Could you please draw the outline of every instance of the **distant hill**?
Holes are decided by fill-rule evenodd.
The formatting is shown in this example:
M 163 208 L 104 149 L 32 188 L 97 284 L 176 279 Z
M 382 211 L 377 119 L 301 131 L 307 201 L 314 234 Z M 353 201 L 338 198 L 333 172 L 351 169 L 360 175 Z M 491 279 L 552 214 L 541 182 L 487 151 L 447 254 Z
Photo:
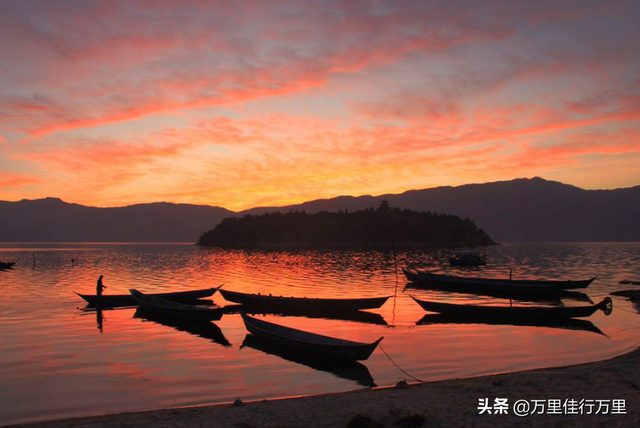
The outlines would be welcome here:
M 0 241 L 9 242 L 15 241 L 46 242 L 64 241 L 77 242 L 194 242 L 203 230 L 207 229 L 234 213 L 223 208 L 216 207 L 181 204 L 161 203 L 142 204 L 115 208 L 98 208 L 66 203 L 55 197 L 37 200 L 24 200 L 16 202 L 8 202 L 0 201 Z
M 495 244 L 487 234 L 476 226 L 471 219 L 463 219 L 457 216 L 404 209 L 390 208 L 388 201 L 383 201 L 377 209 L 370 208 L 357 211 L 322 212 L 311 214 L 301 211 L 277 212 L 226 218 L 212 230 L 205 233 L 200 237 L 198 244 L 204 246 L 237 247 L 341 247 L 384 247 L 414 245 L 453 246 L 479 246 Z
M 640 241 L 640 185 L 632 188 L 609 190 L 588 190 L 536 177 L 531 179 L 521 179 L 490 183 L 407 191 L 403 193 L 356 197 L 344 196 L 307 202 L 302 204 L 283 207 L 265 207 L 248 210 L 241 214 L 255 214 L 277 211 L 302 210 L 312 213 L 321 211 L 356 210 L 377 206 L 385 198 L 394 207 L 436 211 L 470 218 L 497 242 L 530 241 L 534 242 L 555 241 Z
M 150 242 L 195 242 L 203 231 L 213 229 L 223 218 L 237 215 L 296 210 L 303 210 L 309 213 L 344 210 L 355 211 L 378 206 L 383 199 L 387 199 L 392 207 L 451 214 L 470 218 L 497 242 L 520 241 L 640 241 L 640 187 L 611 190 L 587 190 L 538 178 L 409 191 L 399 194 L 354 197 L 348 196 L 312 201 L 303 204 L 280 207 L 260 207 L 237 213 L 218 207 L 163 203 L 144 204 L 115 208 L 97 208 L 65 203 L 59 199 L 51 198 L 30 201 L 0 202 L 0 241 L 37 241 L 120 242 L 127 241 Z

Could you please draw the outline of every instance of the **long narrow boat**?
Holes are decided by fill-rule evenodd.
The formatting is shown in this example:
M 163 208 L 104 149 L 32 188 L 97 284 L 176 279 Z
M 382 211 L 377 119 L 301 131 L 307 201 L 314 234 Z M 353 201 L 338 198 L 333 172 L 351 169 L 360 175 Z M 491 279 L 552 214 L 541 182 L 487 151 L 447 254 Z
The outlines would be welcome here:
M 0 270 L 6 269 L 10 269 L 11 268 L 15 265 L 15 262 L 1 262 L 0 260 Z
M 429 285 L 433 285 L 448 288 L 457 291 L 489 290 L 528 293 L 559 293 L 565 290 L 584 288 L 588 287 L 595 279 L 595 277 L 587 280 L 574 280 L 558 281 L 536 280 L 520 280 L 457 276 L 438 274 L 426 271 L 413 269 L 403 269 L 404 274 L 410 282 Z
M 255 294 L 242 293 L 223 289 L 219 291 L 225 299 L 232 302 L 237 303 L 256 308 L 263 307 L 265 308 L 287 310 L 302 310 L 349 311 L 380 308 L 391 296 L 369 298 L 336 299 L 330 298 L 313 298 L 289 297 Z
M 563 290 L 551 293 L 509 291 L 480 289 L 466 290 L 459 288 L 434 286 L 426 284 L 421 284 L 410 282 L 405 285 L 405 291 L 413 289 L 418 290 L 429 290 L 439 292 L 455 293 L 488 296 L 505 299 L 511 299 L 515 301 L 544 303 L 551 304 L 559 304 L 566 300 L 571 300 L 583 302 L 593 303 L 587 294 L 579 291 Z
M 101 295 L 103 296 L 81 294 L 76 292 L 74 292 L 92 306 L 114 307 L 127 306 L 134 306 L 137 304 L 134 298 L 131 294 L 125 295 Z M 196 290 L 178 292 L 160 293 L 146 294 L 177 302 L 188 303 L 194 302 L 195 300 L 211 296 L 220 288 L 211 288 Z
M 542 319 L 559 319 L 588 317 L 600 309 L 610 313 L 612 306 L 612 301 L 608 296 L 598 304 L 585 306 L 563 307 L 517 306 L 499 306 L 477 305 L 459 304 L 445 303 L 421 300 L 411 296 L 421 307 L 427 311 L 439 313 L 452 316 L 468 316 L 492 318 L 519 318 Z
M 260 339 L 289 348 L 298 350 L 309 354 L 318 355 L 335 360 L 345 360 L 349 361 L 358 360 L 367 360 L 378 345 L 383 340 L 383 336 L 373 343 L 365 343 L 350 341 L 312 333 L 283 326 L 254 318 L 242 313 L 242 318 L 246 327 L 249 332 Z
M 423 318 L 416 323 L 416 325 L 425 325 L 444 324 L 448 325 L 473 324 L 507 326 L 539 327 L 592 332 L 600 335 L 607 336 L 599 328 L 590 321 L 585 319 L 568 318 L 546 319 L 525 318 L 503 317 L 499 318 L 495 317 L 491 318 L 484 316 L 468 316 L 437 314 L 432 313 L 430 314 L 425 314 Z
M 173 301 L 152 295 L 146 295 L 134 289 L 129 291 L 140 308 L 149 313 L 162 316 L 172 316 L 189 319 L 200 320 L 211 320 L 213 321 L 221 319 L 222 315 L 228 312 L 229 308 L 219 308 L 221 307 L 210 308 L 186 304 Z
M 344 321 L 348 321 L 366 324 L 383 325 L 388 325 L 384 318 L 380 314 L 366 311 L 353 311 L 347 310 L 343 311 L 297 310 L 288 310 L 274 309 L 263 307 L 254 307 L 243 305 L 233 305 L 238 307 L 237 313 L 243 312 L 249 315 L 273 315 L 291 317 L 299 317 L 321 319 Z
M 458 251 L 452 253 L 449 257 L 449 262 L 451 266 L 464 267 L 475 267 L 485 265 L 487 265 L 486 254 L 475 251 Z

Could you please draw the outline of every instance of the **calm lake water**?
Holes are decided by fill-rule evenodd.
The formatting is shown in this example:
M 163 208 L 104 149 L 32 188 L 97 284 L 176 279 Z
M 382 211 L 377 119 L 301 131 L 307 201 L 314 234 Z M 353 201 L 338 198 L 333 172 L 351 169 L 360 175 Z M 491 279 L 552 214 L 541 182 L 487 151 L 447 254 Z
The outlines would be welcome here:
M 214 327 L 196 330 L 146 319 L 132 309 L 89 311 L 73 291 L 95 294 L 95 281 L 102 273 L 108 294 L 125 293 L 130 287 L 150 292 L 183 290 L 221 285 L 231 290 L 311 297 L 379 296 L 396 294 L 396 278 L 392 254 L 385 251 L 305 251 L 293 252 L 202 249 L 190 244 L 0 244 L 0 260 L 17 262 L 16 268 L 0 273 L 0 425 L 57 418 L 232 401 L 239 396 L 246 400 L 351 390 L 374 384 L 389 385 L 406 378 L 378 348 L 365 364 L 349 368 L 313 367 L 270 348 L 264 349 L 247 339 L 240 315 L 225 315 Z M 396 296 L 380 308 L 356 319 L 344 320 L 266 315 L 262 318 L 310 331 L 368 343 L 384 335 L 383 348 L 407 373 L 426 381 L 587 362 L 622 354 L 640 343 L 640 308 L 623 298 L 614 298 L 614 312 L 608 317 L 600 311 L 587 320 L 559 326 L 524 326 L 440 323 L 430 318 L 409 296 L 455 302 L 510 303 L 506 300 L 474 295 L 412 289 L 400 273 Z M 487 249 L 489 265 L 475 271 L 447 268 L 443 252 L 400 251 L 397 257 L 399 267 L 411 262 L 458 274 L 508 277 L 511 267 L 515 278 L 597 278 L 583 297 L 598 301 L 614 290 L 634 287 L 617 284 L 622 279 L 640 279 L 640 243 L 562 244 L 508 244 Z M 212 299 L 219 305 L 228 304 L 218 293 Z M 586 304 L 578 300 L 563 299 L 565 305 Z M 32 253 L 36 254 L 36 266 L 32 267 Z

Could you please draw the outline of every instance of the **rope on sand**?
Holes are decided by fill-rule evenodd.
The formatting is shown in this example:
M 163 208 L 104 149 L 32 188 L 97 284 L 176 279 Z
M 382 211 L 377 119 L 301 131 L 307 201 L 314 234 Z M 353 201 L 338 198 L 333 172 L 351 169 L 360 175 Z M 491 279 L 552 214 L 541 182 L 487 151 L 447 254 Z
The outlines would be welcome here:
M 390 356 L 383 347 L 382 344 L 379 344 L 379 347 L 384 353 L 391 362 L 403 373 L 409 377 L 421 383 L 425 383 L 422 380 L 410 374 L 401 368 Z

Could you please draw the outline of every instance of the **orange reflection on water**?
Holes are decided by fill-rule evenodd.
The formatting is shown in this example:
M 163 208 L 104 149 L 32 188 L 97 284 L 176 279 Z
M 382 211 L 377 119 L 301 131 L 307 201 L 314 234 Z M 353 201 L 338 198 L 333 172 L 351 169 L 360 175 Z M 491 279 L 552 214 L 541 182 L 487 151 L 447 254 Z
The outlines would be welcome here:
M 401 368 L 419 379 L 432 380 L 585 362 L 615 355 L 635 345 L 640 317 L 625 299 L 616 299 L 614 313 L 608 317 L 599 312 L 583 322 L 554 326 L 526 326 L 459 323 L 435 319 L 415 303 L 409 296 L 440 301 L 508 305 L 510 301 L 493 297 L 409 288 L 401 276 L 397 284 L 392 253 L 375 251 L 307 251 L 291 252 L 200 249 L 192 245 L 66 245 L 36 253 L 36 269 L 30 267 L 30 253 L 5 247 L 7 258 L 19 261 L 14 270 L 0 273 L 0 330 L 0 401 L 7 404 L 0 409 L 0 419 L 13 422 L 173 406 L 232 401 L 237 395 L 245 399 L 297 395 L 354 389 L 373 384 L 387 386 L 407 377 L 394 366 L 380 349 L 367 361 L 346 370 L 320 365 L 250 341 L 239 314 L 226 315 L 214 325 L 196 327 L 144 318 L 133 309 L 103 310 L 101 321 L 96 311 L 83 311 L 84 304 L 72 291 L 94 293 L 96 278 L 102 273 L 108 294 L 126 293 L 131 287 L 150 292 L 196 289 L 220 285 L 236 291 L 303 297 L 355 297 L 394 296 L 381 307 L 349 320 L 266 314 L 257 317 L 311 332 L 368 343 L 384 335 L 382 347 Z M 587 291 L 592 300 L 599 301 L 619 279 L 635 276 L 640 252 L 639 244 L 507 245 L 487 249 L 490 265 L 479 271 L 459 271 L 464 275 L 506 276 L 512 266 L 517 277 L 601 277 Z M 442 253 L 411 250 L 398 253 L 398 264 L 418 263 L 444 270 Z M 212 300 L 219 305 L 229 304 L 217 293 Z M 587 303 L 567 300 L 562 303 L 571 305 Z M 524 305 L 541 303 L 513 302 Z

